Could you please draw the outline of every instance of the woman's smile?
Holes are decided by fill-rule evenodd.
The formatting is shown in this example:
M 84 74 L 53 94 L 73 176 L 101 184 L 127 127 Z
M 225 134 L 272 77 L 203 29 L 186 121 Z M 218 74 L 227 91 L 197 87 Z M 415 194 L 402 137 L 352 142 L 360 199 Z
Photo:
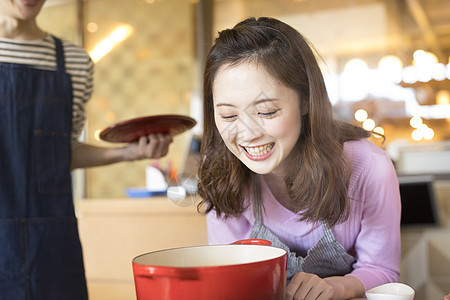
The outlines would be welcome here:
M 272 152 L 273 154 L 273 149 L 275 145 L 275 143 L 268 143 L 268 144 L 257 146 L 251 147 L 253 146 L 241 146 L 244 150 L 247 157 L 255 161 L 264 160 L 271 156 Z

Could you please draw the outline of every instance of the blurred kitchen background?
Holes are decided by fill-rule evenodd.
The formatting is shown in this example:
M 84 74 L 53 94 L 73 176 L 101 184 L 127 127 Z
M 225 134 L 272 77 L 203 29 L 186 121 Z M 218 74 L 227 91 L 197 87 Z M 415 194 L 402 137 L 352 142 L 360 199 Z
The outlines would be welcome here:
M 106 146 L 116 146 L 99 140 L 98 135 L 101 130 L 117 122 L 143 116 L 161 114 L 180 114 L 192 116 L 199 123 L 194 129 L 175 137 L 168 155 L 157 163 L 164 169 L 169 166 L 179 174 L 194 176 L 201 134 L 201 78 L 204 58 L 218 31 L 230 27 L 248 16 L 272 16 L 285 21 L 296 28 L 312 42 L 322 58 L 321 64 L 337 118 L 383 133 L 387 140 L 371 136 L 370 140 L 388 152 L 406 188 L 422 186 L 424 205 L 430 205 L 430 217 L 421 224 L 413 221 L 402 229 L 402 281 L 413 286 L 417 294 L 416 299 L 441 299 L 444 292 L 450 292 L 450 232 L 448 224 L 450 201 L 450 1 L 445 0 L 63 0 L 48 0 L 38 20 L 43 28 L 86 49 L 96 64 L 94 94 L 87 107 L 87 124 L 82 139 L 90 143 Z M 145 200 L 133 202 L 134 208 L 127 206 L 125 189 L 145 186 L 145 167 L 154 161 L 140 161 L 73 172 L 75 199 L 79 208 L 80 229 L 85 255 L 91 299 L 133 299 L 130 259 L 139 251 L 189 244 L 206 243 L 204 221 L 193 216 L 195 208 L 177 211 L 180 215 L 186 213 L 186 219 L 174 221 L 180 227 L 173 232 L 191 229 L 192 239 L 173 244 L 162 230 L 154 244 L 141 246 L 138 250 L 120 248 L 143 237 L 146 233 L 132 234 L 143 228 L 152 232 L 151 225 L 161 227 L 161 223 L 148 224 L 160 217 L 162 222 L 175 215 L 169 208 L 148 208 Z M 104 231 L 115 232 L 116 238 L 122 234 L 129 241 L 118 241 Z M 124 259 L 115 269 L 107 259 L 116 260 Z

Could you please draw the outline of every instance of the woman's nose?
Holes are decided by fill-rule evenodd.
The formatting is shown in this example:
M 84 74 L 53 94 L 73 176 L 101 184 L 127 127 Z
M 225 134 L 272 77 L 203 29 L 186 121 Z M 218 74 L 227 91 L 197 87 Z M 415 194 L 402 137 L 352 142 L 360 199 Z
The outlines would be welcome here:
M 242 117 L 240 118 L 238 124 L 239 127 L 238 132 L 238 139 L 244 141 L 251 141 L 263 135 L 264 131 L 264 129 L 263 125 L 259 119 L 252 117 L 254 116 L 248 115 L 250 116 Z

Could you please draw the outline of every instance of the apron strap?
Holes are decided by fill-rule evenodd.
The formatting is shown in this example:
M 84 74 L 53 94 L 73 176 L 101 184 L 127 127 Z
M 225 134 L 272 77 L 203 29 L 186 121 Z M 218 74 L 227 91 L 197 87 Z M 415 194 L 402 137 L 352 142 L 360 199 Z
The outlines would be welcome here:
M 64 52 L 62 42 L 60 39 L 54 36 L 52 36 L 54 40 L 55 44 L 57 71 L 59 74 L 63 74 L 66 73 L 65 63 Z
M 255 175 L 252 176 L 253 198 L 253 211 L 255 219 L 254 228 L 255 229 L 259 229 L 262 227 L 263 221 L 262 210 L 263 208 L 261 194 L 261 185 L 259 179 L 259 177 Z
M 331 229 L 326 221 L 322 221 L 322 226 L 324 234 L 324 240 L 331 243 L 336 241 L 336 239 Z

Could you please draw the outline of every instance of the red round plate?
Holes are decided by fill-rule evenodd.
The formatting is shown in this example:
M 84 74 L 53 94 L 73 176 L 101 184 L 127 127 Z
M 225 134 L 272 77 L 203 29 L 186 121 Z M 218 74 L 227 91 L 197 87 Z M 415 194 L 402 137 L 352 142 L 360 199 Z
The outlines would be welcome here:
M 173 136 L 184 132 L 190 129 L 196 125 L 196 121 L 191 117 L 180 115 L 156 115 L 154 116 L 150 116 L 127 120 L 115 124 L 101 131 L 100 135 L 99 135 L 102 140 L 115 143 L 128 143 L 137 141 L 140 137 L 155 133 L 171 134 Z

